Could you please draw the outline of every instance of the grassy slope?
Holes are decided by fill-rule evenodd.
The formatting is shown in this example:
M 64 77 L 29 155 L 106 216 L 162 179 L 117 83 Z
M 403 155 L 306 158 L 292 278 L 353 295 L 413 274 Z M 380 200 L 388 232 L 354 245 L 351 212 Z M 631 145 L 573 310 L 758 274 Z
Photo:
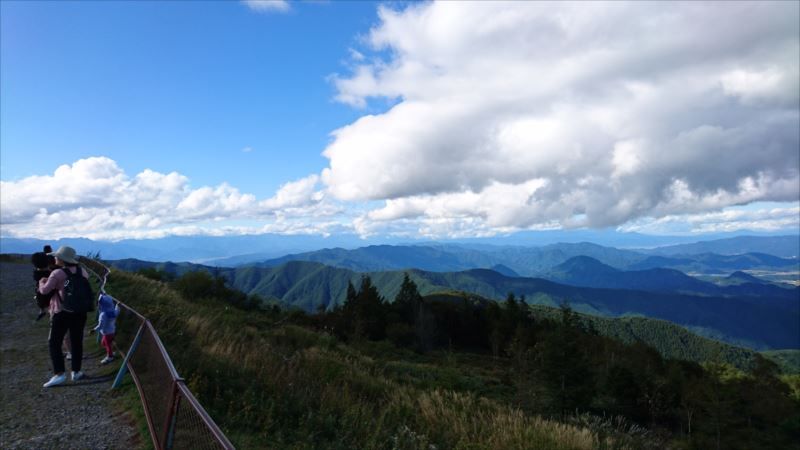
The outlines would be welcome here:
M 599 437 L 588 430 L 528 416 L 505 403 L 503 384 L 490 369 L 479 364 L 450 364 L 448 358 L 420 357 L 375 344 L 363 344 L 359 349 L 337 343 L 333 338 L 291 325 L 274 325 L 274 319 L 263 313 L 250 313 L 216 304 L 185 301 L 164 284 L 131 274 L 115 272 L 107 289 L 111 294 L 133 306 L 150 318 L 174 360 L 180 374 L 186 378 L 191 389 L 239 448 L 428 448 L 429 443 L 441 448 L 601 448 Z

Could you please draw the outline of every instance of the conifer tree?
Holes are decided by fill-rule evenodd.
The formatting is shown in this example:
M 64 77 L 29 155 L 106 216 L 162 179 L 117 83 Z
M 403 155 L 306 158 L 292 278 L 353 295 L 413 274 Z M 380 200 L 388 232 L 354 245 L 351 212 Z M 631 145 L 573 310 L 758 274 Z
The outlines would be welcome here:
M 408 324 L 413 324 L 419 315 L 419 310 L 422 303 L 422 298 L 415 283 L 410 278 L 406 271 L 403 279 L 400 290 L 395 298 L 394 305 L 403 321 Z
M 373 284 L 369 276 L 364 275 L 361 280 L 360 289 L 356 292 L 351 283 L 348 286 L 347 299 L 345 305 L 345 317 L 352 321 L 352 334 L 357 338 L 365 337 L 369 339 L 376 340 L 385 338 L 385 332 L 387 313 L 387 309 L 383 298 Z
M 550 333 L 543 345 L 541 370 L 544 382 L 550 392 L 552 408 L 563 416 L 589 404 L 592 396 L 594 385 L 591 375 L 589 363 L 582 351 L 579 343 L 580 333 L 576 317 L 569 306 L 565 304 L 561 306 L 561 322 L 555 331 Z

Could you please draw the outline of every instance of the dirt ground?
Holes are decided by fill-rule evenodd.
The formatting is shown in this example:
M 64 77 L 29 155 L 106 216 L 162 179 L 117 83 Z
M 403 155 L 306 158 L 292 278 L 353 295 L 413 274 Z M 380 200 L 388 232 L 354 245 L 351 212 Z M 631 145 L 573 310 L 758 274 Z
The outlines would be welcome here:
M 41 386 L 53 375 L 47 348 L 47 339 L 49 328 L 48 317 L 35 321 L 38 310 L 32 302 L 33 288 L 32 269 L 31 265 L 2 262 L 0 266 L 0 448 L 5 449 L 120 449 L 143 448 L 142 440 L 130 414 L 111 407 L 116 394 L 110 388 L 121 358 L 106 367 L 98 365 L 104 354 L 94 337 L 87 334 L 96 322 L 90 314 L 87 324 L 82 370 L 87 377 L 77 382 L 68 381 L 61 385 L 46 389 Z M 70 367 L 68 361 L 66 365 L 68 374 Z

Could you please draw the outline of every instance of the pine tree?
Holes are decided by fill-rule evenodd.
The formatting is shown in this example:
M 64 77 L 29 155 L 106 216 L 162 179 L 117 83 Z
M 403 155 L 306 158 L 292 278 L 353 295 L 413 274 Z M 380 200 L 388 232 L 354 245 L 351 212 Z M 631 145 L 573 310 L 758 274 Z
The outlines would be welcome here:
M 403 281 L 400 290 L 395 298 L 394 304 L 402 320 L 408 324 L 413 324 L 418 316 L 420 307 L 422 303 L 422 298 L 415 283 L 409 277 L 408 273 L 405 273 Z
M 561 322 L 555 330 L 549 334 L 543 345 L 541 372 L 543 376 L 543 380 L 550 393 L 552 408 L 563 416 L 579 408 L 589 406 L 593 393 L 594 385 L 588 359 L 582 352 L 579 341 L 580 333 L 576 317 L 567 304 L 561 306 Z
M 357 338 L 365 337 L 374 340 L 379 340 L 384 338 L 388 311 L 383 298 L 379 293 L 376 287 L 373 285 L 369 276 L 364 275 L 361 280 L 360 289 L 356 292 L 352 285 L 348 286 L 347 300 L 345 306 L 345 316 L 352 321 L 352 334 Z

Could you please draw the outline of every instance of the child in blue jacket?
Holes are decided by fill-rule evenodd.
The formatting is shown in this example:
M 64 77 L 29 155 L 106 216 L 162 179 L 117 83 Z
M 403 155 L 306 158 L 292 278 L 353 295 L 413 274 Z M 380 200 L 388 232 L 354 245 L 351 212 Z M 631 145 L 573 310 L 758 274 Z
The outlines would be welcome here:
M 115 335 L 116 328 L 115 323 L 120 310 L 118 305 L 116 305 L 112 297 L 104 293 L 99 296 L 98 303 L 99 316 L 97 325 L 91 332 L 98 331 L 101 335 L 101 345 L 106 349 L 106 357 L 101 360 L 101 364 L 108 364 L 114 360 L 114 355 L 112 345 Z

